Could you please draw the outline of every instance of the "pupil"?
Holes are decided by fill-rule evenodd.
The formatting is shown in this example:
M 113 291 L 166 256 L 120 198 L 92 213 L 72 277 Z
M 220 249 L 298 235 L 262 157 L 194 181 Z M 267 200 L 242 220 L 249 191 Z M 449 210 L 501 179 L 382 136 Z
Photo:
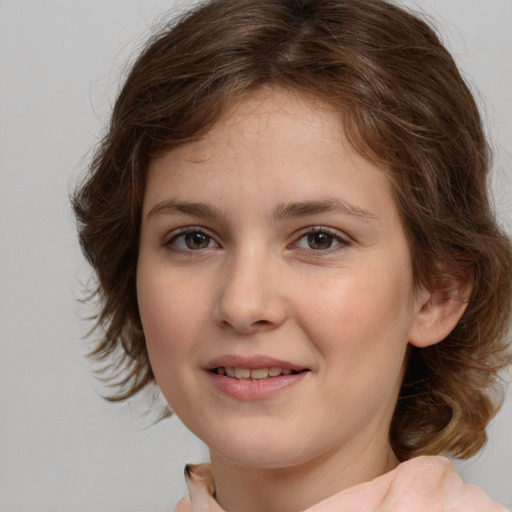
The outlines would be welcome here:
M 326 234 L 328 233 L 319 232 L 317 233 L 313 233 L 308 236 L 308 243 L 311 248 L 316 249 L 327 249 L 331 247 L 332 243 L 332 235 Z
M 198 249 L 207 248 L 209 241 L 209 237 L 202 233 L 188 233 L 185 238 L 185 241 L 188 248 L 193 249 Z

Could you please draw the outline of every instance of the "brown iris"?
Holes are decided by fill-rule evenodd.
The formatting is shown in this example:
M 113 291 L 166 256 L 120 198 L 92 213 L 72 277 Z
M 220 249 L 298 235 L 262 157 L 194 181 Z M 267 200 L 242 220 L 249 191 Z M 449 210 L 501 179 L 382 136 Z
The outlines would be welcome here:
M 210 242 L 210 237 L 200 232 L 195 232 L 191 233 L 187 233 L 185 236 L 185 242 L 187 247 L 194 250 L 207 248 Z
M 315 233 L 310 233 L 307 238 L 308 244 L 310 248 L 317 250 L 324 250 L 328 249 L 332 246 L 333 240 L 333 236 L 327 233 L 323 232 L 317 232 Z

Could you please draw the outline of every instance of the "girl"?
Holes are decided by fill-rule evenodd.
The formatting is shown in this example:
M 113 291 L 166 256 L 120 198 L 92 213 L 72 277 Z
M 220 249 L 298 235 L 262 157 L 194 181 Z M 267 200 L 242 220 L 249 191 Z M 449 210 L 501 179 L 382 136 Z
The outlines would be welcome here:
M 497 511 L 504 509 L 475 488 L 464 486 L 445 458 L 417 456 L 448 453 L 465 459 L 484 445 L 486 425 L 497 410 L 496 377 L 508 361 L 508 338 L 512 293 L 512 248 L 494 220 L 487 193 L 489 153 L 476 104 L 452 59 L 433 31 L 421 19 L 383 0 L 215 0 L 198 7 L 151 39 L 132 69 L 116 103 L 109 130 L 97 152 L 87 181 L 74 197 L 82 248 L 97 273 L 102 307 L 97 319 L 105 334 L 94 354 L 112 365 L 119 401 L 156 382 L 173 410 L 210 448 L 211 464 L 186 470 L 192 496 L 175 510 L 280 511 L 436 510 Z

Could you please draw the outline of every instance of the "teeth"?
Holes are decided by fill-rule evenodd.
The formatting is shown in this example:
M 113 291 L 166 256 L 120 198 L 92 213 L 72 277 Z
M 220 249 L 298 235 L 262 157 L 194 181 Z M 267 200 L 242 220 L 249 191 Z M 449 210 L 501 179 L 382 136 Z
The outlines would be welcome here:
M 292 372 L 292 370 L 288 368 L 281 368 L 275 367 L 254 369 L 231 367 L 217 367 L 216 372 L 220 375 L 225 375 L 232 378 L 241 379 L 249 379 L 260 380 L 272 377 L 276 377 L 282 375 L 289 375 L 297 372 Z
M 246 368 L 235 368 L 234 370 L 234 374 L 235 378 L 240 379 L 246 379 L 250 378 L 251 374 L 251 370 L 250 370 Z
M 269 374 L 269 370 L 267 368 L 263 368 L 261 369 L 255 369 L 250 372 L 251 376 L 252 379 L 256 379 L 257 380 L 267 378 Z

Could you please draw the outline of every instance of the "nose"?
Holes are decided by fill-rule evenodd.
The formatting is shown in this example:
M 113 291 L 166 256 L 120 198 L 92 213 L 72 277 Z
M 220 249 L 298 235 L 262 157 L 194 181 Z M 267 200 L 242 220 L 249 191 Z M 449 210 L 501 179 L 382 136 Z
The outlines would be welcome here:
M 219 277 L 220 285 L 214 312 L 216 322 L 222 329 L 242 334 L 248 334 L 275 329 L 284 323 L 286 316 L 286 303 L 279 277 L 279 270 L 276 265 L 271 262 L 269 257 L 264 252 L 259 254 L 244 254 L 225 264 Z

